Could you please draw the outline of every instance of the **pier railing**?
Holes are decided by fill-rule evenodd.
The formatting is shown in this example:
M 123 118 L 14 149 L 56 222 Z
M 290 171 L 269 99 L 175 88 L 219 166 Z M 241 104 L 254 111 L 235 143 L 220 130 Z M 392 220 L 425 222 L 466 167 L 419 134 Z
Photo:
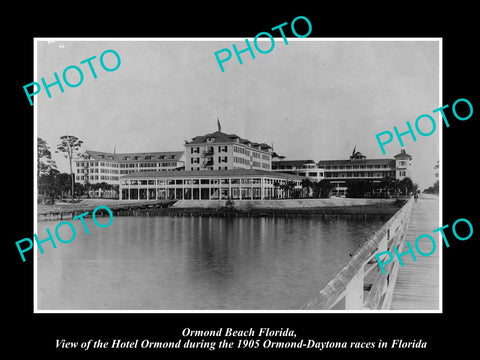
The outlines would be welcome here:
M 393 247 L 397 247 L 398 251 L 402 252 L 406 237 L 406 232 L 412 209 L 413 200 L 409 199 L 404 206 L 383 225 L 381 229 L 368 239 L 352 256 L 349 262 L 341 269 L 315 294 L 302 306 L 302 310 L 323 310 L 334 309 L 357 310 L 389 310 L 391 303 L 399 266 L 397 257 L 385 266 L 385 275 L 381 271 L 375 256 L 379 252 L 389 250 L 393 252 Z

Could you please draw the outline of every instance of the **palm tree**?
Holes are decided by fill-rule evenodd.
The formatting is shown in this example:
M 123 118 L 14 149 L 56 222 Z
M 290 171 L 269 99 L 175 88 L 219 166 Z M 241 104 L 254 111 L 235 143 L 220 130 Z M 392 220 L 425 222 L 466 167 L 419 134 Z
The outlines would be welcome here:
M 280 188 L 280 184 L 279 181 L 274 181 L 273 185 L 274 187 L 274 198 L 277 199 L 278 197 L 278 189 Z
M 288 181 L 285 185 L 288 197 L 289 199 L 292 195 L 294 194 L 292 194 L 296 186 L 294 181 Z
M 301 184 L 302 190 L 306 189 L 306 197 L 310 197 L 310 189 L 312 189 L 313 185 L 313 183 L 310 178 L 304 178 L 306 179 L 302 179 Z
M 61 143 L 57 145 L 57 153 L 60 152 L 66 153 L 63 156 L 69 160 L 70 169 L 71 185 L 71 195 L 73 200 L 75 194 L 75 181 L 73 172 L 72 165 L 73 158 L 79 156 L 79 149 L 83 143 L 83 141 L 80 141 L 77 137 L 70 135 L 65 135 L 60 137 Z

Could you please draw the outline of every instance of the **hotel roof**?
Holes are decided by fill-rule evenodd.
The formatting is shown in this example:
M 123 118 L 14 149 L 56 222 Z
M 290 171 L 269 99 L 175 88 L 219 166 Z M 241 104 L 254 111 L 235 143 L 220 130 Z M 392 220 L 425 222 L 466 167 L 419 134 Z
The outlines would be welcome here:
M 132 153 L 112 153 L 88 150 L 87 149 L 85 153 L 95 160 L 110 160 L 115 161 L 121 163 L 128 163 L 142 161 L 156 161 L 160 160 L 167 161 L 178 161 L 182 156 L 184 152 L 182 151 L 158 152 Z M 81 161 L 81 157 L 80 159 L 75 159 Z
M 401 152 L 393 157 L 396 158 L 402 158 L 400 157 L 410 158 L 411 160 L 412 156 L 411 155 L 406 153 L 404 149 L 401 149 Z
M 175 178 L 188 177 L 192 178 L 213 177 L 235 177 L 258 176 L 260 177 L 265 176 L 290 180 L 301 180 L 306 178 L 304 177 L 290 174 L 286 174 L 272 171 L 255 169 L 233 169 L 229 170 L 213 170 L 191 171 L 184 170 L 180 171 L 159 171 L 137 172 L 131 173 L 121 177 L 121 179 L 127 179 L 148 178 L 152 177 L 159 178 Z
M 313 160 L 282 160 L 278 161 L 272 161 L 272 167 L 273 165 L 278 166 L 299 166 L 307 164 L 315 164 L 315 161 Z
M 317 164 L 319 167 L 337 165 L 341 166 L 352 165 L 395 165 L 395 160 L 393 159 L 364 159 L 360 160 L 320 160 Z
M 250 141 L 251 140 L 244 139 L 235 134 L 227 134 L 220 131 L 215 132 L 200 136 L 193 137 L 191 142 L 186 142 L 187 145 L 202 144 L 206 143 L 210 144 L 215 143 L 239 143 L 268 150 L 272 147 L 265 143 L 258 143 Z

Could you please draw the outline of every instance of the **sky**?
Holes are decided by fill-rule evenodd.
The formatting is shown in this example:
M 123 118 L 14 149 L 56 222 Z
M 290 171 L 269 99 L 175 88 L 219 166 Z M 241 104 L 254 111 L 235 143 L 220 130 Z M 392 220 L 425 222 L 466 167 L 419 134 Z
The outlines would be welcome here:
M 125 39 L 121 41 L 103 40 L 37 39 L 37 68 L 35 82 L 44 78 L 47 84 L 54 81 L 54 71 L 61 77 L 64 69 L 71 65 L 81 67 L 84 77 L 83 82 L 76 88 L 65 86 L 62 94 L 57 85 L 50 88 L 51 98 L 42 90 L 34 99 L 37 115 L 37 135 L 46 141 L 53 153 L 61 135 L 74 135 L 84 142 L 81 150 L 115 152 L 184 151 L 183 142 L 197 136 L 216 131 L 218 117 L 223 132 L 236 134 L 252 141 L 273 144 L 276 152 L 291 160 L 300 159 L 324 160 L 333 159 L 348 159 L 354 147 L 368 158 L 391 158 L 402 149 L 397 139 L 385 147 L 384 156 L 374 135 L 398 127 L 399 131 L 407 131 L 406 120 L 414 126 L 417 116 L 430 113 L 437 121 L 437 130 L 430 136 L 417 136 L 416 142 L 408 135 L 403 137 L 405 151 L 413 156 L 413 181 L 423 189 L 436 182 L 434 167 L 439 157 L 440 119 L 431 112 L 440 106 L 440 57 L 438 40 L 408 39 L 404 41 L 373 40 L 352 41 L 316 38 L 288 38 L 288 45 L 279 37 L 269 54 L 261 54 L 254 49 L 255 59 L 247 52 L 241 54 L 243 64 L 239 64 L 232 49 L 234 43 L 240 51 L 246 47 L 244 38 L 200 40 L 162 39 L 157 41 Z M 116 50 L 122 60 L 118 70 L 107 72 L 101 66 L 99 60 L 101 54 L 108 49 Z M 223 64 L 225 73 L 218 66 L 214 53 L 225 48 L 231 49 L 232 58 Z M 53 154 L 60 171 L 68 172 L 68 162 L 59 154 Z M 88 66 L 79 62 L 96 55 L 92 62 L 98 78 L 93 78 Z M 110 53 L 104 56 L 106 67 L 114 67 L 117 59 Z M 72 84 L 79 80 L 75 70 L 69 70 L 67 77 Z M 267 37 L 259 46 L 266 51 L 271 45 Z M 420 123 L 420 128 L 426 133 L 432 128 L 428 123 Z

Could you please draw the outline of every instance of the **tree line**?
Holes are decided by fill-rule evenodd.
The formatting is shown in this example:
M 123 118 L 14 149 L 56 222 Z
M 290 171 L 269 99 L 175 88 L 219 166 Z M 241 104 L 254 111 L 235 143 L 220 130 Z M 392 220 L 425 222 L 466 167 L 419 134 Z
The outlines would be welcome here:
M 91 190 L 118 190 L 118 186 L 112 185 L 105 182 L 94 184 L 87 183 L 85 184 L 75 182 L 75 175 L 73 171 L 73 160 L 81 154 L 80 148 L 84 142 L 71 135 L 65 135 L 60 137 L 60 141 L 56 148 L 55 153 L 61 153 L 69 161 L 69 173 L 60 173 L 55 162 L 52 158 L 52 152 L 46 141 L 37 136 L 37 177 L 38 193 L 45 198 L 53 199 L 56 198 L 61 198 L 68 194 L 68 196 L 73 198 L 87 194 Z
M 387 177 L 379 181 L 346 179 L 344 186 L 347 188 L 346 197 L 356 198 L 375 197 L 388 197 L 402 195 L 407 195 L 418 191 L 418 185 L 412 182 L 409 177 L 399 180 L 392 177 Z M 282 190 L 287 198 L 329 198 L 335 187 L 330 180 L 324 179 L 318 182 L 312 181 L 309 177 L 301 180 L 301 189 L 295 188 L 295 184 L 292 180 L 282 185 L 278 182 L 274 182 L 274 197 L 278 199 L 279 195 L 278 190 Z

